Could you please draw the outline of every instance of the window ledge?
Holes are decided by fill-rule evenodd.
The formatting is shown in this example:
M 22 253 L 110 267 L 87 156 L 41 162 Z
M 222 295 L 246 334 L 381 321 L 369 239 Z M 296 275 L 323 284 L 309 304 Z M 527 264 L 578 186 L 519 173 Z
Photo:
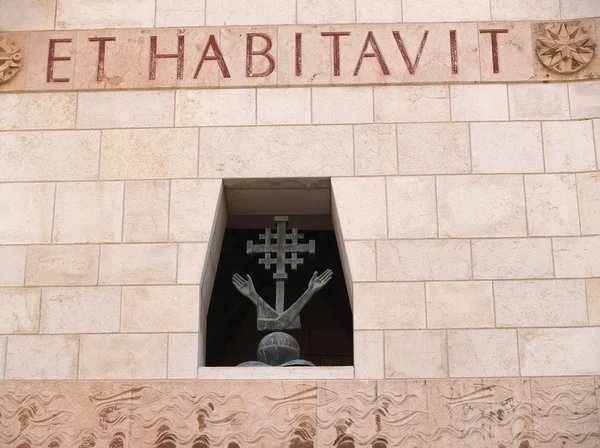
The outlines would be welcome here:
M 213 380 L 220 379 L 279 379 L 283 380 L 292 379 L 354 379 L 354 368 L 351 366 L 338 366 L 330 367 L 321 366 L 317 367 L 199 367 L 197 379 L 209 379 Z

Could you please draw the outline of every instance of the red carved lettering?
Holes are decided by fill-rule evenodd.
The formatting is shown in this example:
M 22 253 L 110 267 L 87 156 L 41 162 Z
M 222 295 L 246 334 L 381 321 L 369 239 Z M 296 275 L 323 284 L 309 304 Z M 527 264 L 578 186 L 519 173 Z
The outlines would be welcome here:
M 209 37 L 208 41 L 196 70 L 193 76 L 196 80 L 199 75 L 201 69 L 203 65 L 204 61 L 211 61 L 215 60 L 218 64 L 222 74 L 224 78 L 231 78 L 230 73 L 227 66 L 222 53 L 216 41 L 215 37 L 212 33 Z M 209 49 L 212 49 L 213 56 L 207 56 Z
M 275 68 L 275 60 L 269 52 L 272 47 L 272 40 L 267 34 L 259 33 L 247 33 L 246 60 L 246 77 L 265 77 L 271 74 Z M 263 56 L 267 59 L 269 66 L 266 70 L 260 73 L 253 73 L 253 56 Z M 266 44 L 262 50 L 253 50 L 253 41 L 254 37 L 259 37 L 265 40 Z
M 428 29 L 424 33 L 421 43 L 419 47 L 417 55 L 415 59 L 414 63 L 412 63 L 409 56 L 405 46 L 400 35 L 398 31 L 393 32 L 394 37 L 404 60 L 408 70 L 411 75 L 415 74 L 417 68 L 425 45 L 428 35 Z
M 450 50 L 451 60 L 452 74 L 458 74 L 458 56 L 457 45 L 456 30 L 450 30 Z
M 149 76 L 149 80 L 155 80 L 156 76 L 156 65 L 158 57 L 167 59 L 172 58 L 177 58 L 177 79 L 183 79 L 184 75 L 184 35 L 178 35 L 178 50 L 177 54 L 157 54 L 157 36 L 150 36 L 150 53 Z
M 365 57 L 375 57 L 379 64 L 384 75 L 389 75 L 390 73 L 386 63 L 380 51 L 377 43 L 371 31 L 369 31 L 366 38 L 365 42 L 363 46 L 361 54 L 354 72 L 354 76 L 358 76 L 360 68 Z M 366 53 L 369 45 L 371 45 L 373 52 Z
M 490 29 L 486 30 L 480 30 L 480 34 L 491 34 L 492 57 L 493 69 L 493 73 L 499 73 L 499 59 L 498 44 L 497 35 L 499 34 L 508 33 L 508 29 Z
M 295 72 L 296 76 L 302 76 L 302 33 L 295 33 Z
M 47 82 L 69 82 L 69 78 L 53 78 L 54 70 L 54 61 L 70 61 L 72 57 L 68 56 L 55 56 L 56 47 L 56 43 L 71 43 L 73 39 L 49 39 L 49 48 L 47 70 Z
M 89 42 L 99 42 L 99 49 L 97 71 L 97 81 L 99 82 L 103 81 L 104 75 L 105 58 L 106 46 L 106 42 L 116 41 L 116 37 L 100 37 L 98 38 L 89 38 Z
M 323 32 L 320 36 L 329 37 L 333 37 L 333 56 L 334 72 L 334 76 L 340 76 L 340 36 L 349 36 L 351 32 Z

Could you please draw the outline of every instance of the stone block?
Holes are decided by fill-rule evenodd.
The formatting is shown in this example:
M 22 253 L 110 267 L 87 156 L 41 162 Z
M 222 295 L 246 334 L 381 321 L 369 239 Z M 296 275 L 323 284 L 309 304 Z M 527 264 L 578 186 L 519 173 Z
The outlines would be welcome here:
M 376 281 L 376 258 L 375 241 L 343 241 L 352 280 L 354 282 L 363 282 Z
M 402 7 L 401 3 L 394 0 L 356 0 L 356 22 L 360 24 L 365 23 L 398 23 L 402 22 Z
M 587 307 L 588 309 L 589 325 L 594 326 L 600 326 L 600 279 L 590 279 L 586 281 Z
M 121 310 L 121 287 L 62 287 L 60 288 L 44 288 L 42 292 L 41 318 L 40 333 L 118 333 Z
M 78 97 L 77 118 L 77 128 L 101 129 L 112 128 L 146 128 L 174 126 L 175 102 L 175 91 L 142 91 L 112 92 L 80 92 Z
M 232 25 L 250 25 L 291 24 L 295 23 L 296 11 L 296 2 L 293 0 L 283 0 L 278 2 L 275 6 L 271 1 L 265 0 L 259 0 L 241 3 L 235 0 L 206 0 L 206 24 L 215 26 Z
M 561 0 L 561 14 L 563 19 L 576 19 L 590 17 L 600 16 L 600 5 L 594 1 L 590 2 L 586 0 Z
M 14 183 L 10 184 L 0 184 L 0 244 L 22 244 L 51 243 L 52 222 L 55 188 L 54 184 L 43 183 L 33 184 L 35 183 L 21 184 Z
M 434 176 L 405 176 L 401 177 L 386 177 L 387 209 L 388 228 L 390 238 L 434 238 L 438 237 L 437 226 L 436 189 Z
M 377 281 L 408 281 L 441 280 L 471 280 L 471 267 L 470 246 L 468 241 L 464 240 L 390 240 L 376 242 L 377 256 Z
M 170 186 L 168 181 L 157 180 L 153 181 L 134 181 L 125 183 L 123 235 L 123 242 L 154 242 L 167 241 L 168 235 L 169 194 Z
M 338 213 L 343 239 L 375 239 L 387 237 L 385 178 L 379 177 L 369 178 L 332 178 L 332 199 Z
M 450 85 L 450 92 L 452 121 L 508 121 L 509 117 L 509 113 L 507 91 L 507 86 L 502 84 L 482 84 L 478 85 Z
M 172 178 L 187 178 L 196 177 L 197 173 L 198 151 L 198 130 L 192 129 L 170 128 L 172 129 L 140 129 L 106 130 L 102 132 L 102 145 L 100 165 L 100 179 L 149 179 Z
M 27 246 L 0 246 L 0 287 L 13 286 L 23 286 L 24 284 Z M 374 258 L 374 248 L 373 250 L 373 260 Z
M 580 235 L 579 216 L 577 201 L 577 192 L 575 175 L 563 174 L 547 174 L 543 175 L 525 175 L 524 180 L 527 208 L 528 227 L 529 235 L 533 236 Z
M 210 262 L 208 259 L 208 243 L 185 243 L 183 244 L 179 244 L 178 255 L 177 278 L 177 283 L 184 284 L 200 284 L 205 263 Z
M 88 29 L 111 28 L 145 28 L 154 26 L 155 1 L 149 0 L 106 0 L 99 2 L 92 0 L 57 0 L 56 29 Z
M 0 0 L 0 8 L 3 12 L 0 22 L 0 30 L 5 31 L 20 31 L 43 30 L 50 30 L 54 29 L 54 23 L 56 4 L 56 0 L 21 0 L 18 4 L 12 3 L 12 0 Z
M 597 256 L 600 252 L 600 236 L 588 236 L 590 237 L 556 238 L 553 239 L 553 247 L 556 277 L 561 278 L 596 277 L 600 277 L 600 257 Z
M 521 366 L 521 371 L 524 376 L 557 376 L 580 375 L 599 375 L 600 371 L 600 327 L 590 328 L 563 328 L 519 329 L 519 339 Z
M 79 344 L 79 335 L 22 335 L 9 337 L 7 346 L 5 378 L 19 380 L 64 380 L 77 378 L 77 360 Z
M 256 124 L 256 89 L 215 89 L 211 90 L 177 90 L 176 126 L 225 126 L 252 125 Z
M 586 306 L 586 299 L 585 282 L 581 280 L 535 280 L 531 281 L 503 281 L 494 283 L 494 292 L 496 307 L 496 322 L 498 327 L 546 327 L 585 326 L 588 322 Z
M 517 336 L 515 330 L 505 330 L 492 329 L 488 330 L 448 330 L 449 369 L 450 377 L 490 377 L 519 376 L 519 364 L 517 346 Z
M 82 335 L 79 360 L 79 379 L 165 379 L 167 374 L 167 356 L 168 334 L 108 334 L 106 335 Z
M 423 122 L 450 121 L 449 90 L 448 86 L 386 86 L 374 88 L 374 118 L 376 123 L 395 122 Z
M 541 131 L 541 125 L 537 122 L 512 122 L 508 123 L 471 123 L 471 137 L 473 172 L 478 173 L 517 173 L 540 172 L 544 171 Z
M 25 284 L 31 286 L 94 285 L 98 282 L 99 249 L 98 245 L 43 245 L 41 246 L 29 246 L 27 254 L 27 266 L 25 276 Z
M 24 132 L 0 132 L 0 181 L 43 181 L 66 180 L 97 180 L 98 170 L 100 131 L 28 131 Z
M 553 271 L 552 246 L 550 238 L 521 238 L 519 239 L 472 240 L 473 273 L 474 279 L 503 279 L 550 278 L 554 276 Z
M 391 124 L 368 124 L 354 126 L 355 174 L 360 176 L 369 175 L 382 175 L 397 174 L 398 170 L 398 154 L 396 142 L 396 126 Z
M 199 180 L 187 180 L 173 181 L 171 187 L 169 240 L 183 242 L 209 242 L 215 225 L 219 201 L 222 194 L 222 183 L 220 179 L 208 180 L 201 179 Z
M 27 288 L 2 288 L 0 291 L 0 315 L 4 316 L 0 322 L 0 334 L 11 334 L 34 333 L 38 333 L 40 314 L 40 298 L 41 292 L 39 289 Z
M 75 123 L 77 100 L 77 93 L 21 93 L 17 94 L 3 94 L 0 98 L 0 130 L 6 130 L 64 129 L 75 128 Z
M 353 175 L 353 147 L 351 126 L 278 126 L 268 127 L 255 127 L 203 128 L 200 134 L 200 177 L 226 178 L 261 177 L 297 177 L 342 176 Z
M 417 0 L 404 0 L 402 4 L 403 8 L 403 18 L 404 22 L 430 22 L 473 21 L 490 20 L 490 6 L 488 1 L 480 0 L 468 1 L 470 0 L 452 0 L 448 1 L 440 0 L 436 0 L 425 2 Z
M 83 243 L 116 242 L 121 241 L 123 202 L 123 193 L 124 187 L 123 182 L 98 182 L 78 183 L 58 183 L 56 189 L 56 199 L 53 238 L 54 243 Z
M 315 87 L 312 90 L 312 123 L 319 124 L 373 123 L 373 91 L 372 87 Z
M 421 124 L 397 124 L 398 168 L 400 174 L 426 174 L 469 173 L 471 169 L 471 162 L 469 134 L 469 125 L 465 123 L 425 123 Z
M 205 6 L 206 0 L 157 0 L 156 7 L 155 27 L 170 27 L 203 26 L 205 23 Z
M 325 2 L 317 0 L 297 0 L 297 22 L 300 24 L 311 24 L 352 23 L 356 22 L 355 4 L 354 0 L 337 0 Z
M 524 0 L 517 2 L 510 0 L 491 0 L 491 12 L 493 20 L 547 20 L 560 19 L 560 0 Z
M 546 172 L 584 171 L 596 170 L 596 163 L 594 147 L 594 136 L 592 122 L 588 120 L 570 121 L 542 122 L 544 150 Z
M 175 283 L 177 259 L 177 246 L 173 244 L 119 244 L 117 245 L 104 245 L 101 249 L 100 259 L 99 280 L 100 284 L 128 285 L 133 284 L 166 284 Z
M 196 333 L 181 333 L 179 334 L 169 334 L 168 344 L 168 372 L 167 377 L 170 379 L 196 379 L 198 367 L 198 349 L 199 335 Z
M 482 328 L 495 326 L 494 313 L 494 298 L 492 288 L 492 282 L 427 282 L 426 286 L 427 328 Z
M 600 117 L 600 81 L 589 81 L 585 82 L 569 83 L 568 86 L 571 111 L 571 119 L 583 119 L 596 118 Z
M 77 35 L 75 31 L 44 31 L 46 32 L 29 33 L 28 45 L 27 48 L 28 53 L 24 59 L 27 61 L 27 68 L 26 89 L 31 91 L 68 90 L 73 90 L 74 86 L 75 64 L 75 44 Z M 62 81 L 47 82 L 48 57 L 49 45 L 50 39 L 57 40 L 61 42 L 55 42 L 55 57 L 64 58 L 69 58 L 53 62 L 53 79 Z
M 311 89 L 307 88 L 265 88 L 263 89 L 257 89 L 257 124 L 262 125 L 278 125 L 311 124 Z
M 385 331 L 385 378 L 446 378 L 448 374 L 447 339 L 445 331 L 439 330 L 411 330 L 407 331 Z
M 439 226 L 439 237 L 508 237 L 527 236 L 522 176 L 508 175 L 486 176 L 438 176 L 437 183 Z
M 425 291 L 422 283 L 355 283 L 354 288 L 353 301 L 354 323 L 355 330 L 412 329 L 426 327 L 425 312 Z
M 569 97 L 566 83 L 556 84 L 545 84 L 512 84 L 508 86 L 508 93 L 510 108 L 510 114 L 511 120 L 560 120 L 569 119 L 570 115 L 569 110 Z
M 4 379 L 5 363 L 6 352 L 7 344 L 7 337 L 5 336 L 0 336 L 0 379 Z
M 354 364 L 355 374 L 355 378 L 360 379 L 382 379 L 385 377 L 384 366 L 384 331 L 354 331 L 354 355 L 355 359 Z
M 600 234 L 600 172 L 592 172 L 590 173 L 582 173 L 576 175 L 579 210 L 581 223 L 581 231 L 583 235 Z

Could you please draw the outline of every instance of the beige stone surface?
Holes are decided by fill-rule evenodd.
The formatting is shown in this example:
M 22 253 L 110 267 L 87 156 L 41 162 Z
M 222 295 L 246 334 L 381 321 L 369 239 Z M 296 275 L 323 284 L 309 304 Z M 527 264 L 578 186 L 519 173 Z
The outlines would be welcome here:
M 123 242 L 158 242 L 167 241 L 168 236 L 169 186 L 169 181 L 154 180 L 156 181 L 134 181 L 125 183 L 123 234 Z
M 104 0 L 100 2 L 92 0 L 57 0 L 56 29 L 115 28 L 152 27 L 154 23 L 155 3 L 151 0 Z
M 447 342 L 445 331 L 437 330 L 419 330 L 399 331 L 385 331 L 385 378 L 444 378 L 448 376 Z
M 27 266 L 25 276 L 25 284 L 30 286 L 93 285 L 98 283 L 99 246 L 95 245 L 43 245 L 41 246 L 29 246 L 27 253 Z
M 39 309 L 40 305 L 40 297 L 41 293 L 40 289 L 28 288 L 2 288 L 0 291 L 0 314 L 3 318 L 0 322 L 0 334 L 12 334 L 37 333 L 39 326 L 40 313 Z
M 234 0 L 206 0 L 206 24 L 218 26 L 227 25 L 248 25 L 271 24 L 288 24 L 295 23 L 295 12 L 296 14 L 295 2 L 291 0 L 284 0 L 277 3 L 276 7 L 272 2 L 265 0 L 258 0 L 251 2 L 245 2 L 241 3 Z
M 0 336 L 0 379 L 4 379 L 5 364 L 5 360 L 7 344 L 7 339 L 9 339 L 5 336 Z
M 600 252 L 600 236 L 592 236 L 590 237 L 558 238 L 553 238 L 553 247 L 556 276 L 565 278 L 584 277 L 596 277 L 600 276 L 600 257 L 597 256 Z
M 353 174 L 352 126 L 316 126 L 308 127 L 294 126 L 284 127 L 278 126 L 268 127 L 254 127 L 208 128 L 200 130 L 200 177 L 236 178 L 243 177 L 283 177 L 341 176 Z
M 332 379 L 339 380 L 350 380 L 354 379 L 354 370 L 352 366 L 318 366 L 310 369 L 303 367 L 255 367 L 251 369 L 242 369 L 235 367 L 200 367 L 198 370 L 198 379 L 209 380 L 328 380 Z
M 512 84 L 508 86 L 508 92 L 511 120 L 554 120 L 569 119 L 570 115 L 569 110 L 569 97 L 566 83 L 554 84 L 545 84 Z
M 257 89 L 257 105 L 256 109 L 257 119 L 257 124 L 262 125 L 278 125 L 311 124 L 311 89 L 307 88 L 265 88 L 263 89 Z
M 210 262 L 208 259 L 208 243 L 185 243 L 183 244 L 179 244 L 178 253 L 177 278 L 177 283 L 184 284 L 198 284 L 200 283 L 205 263 Z
M 525 376 L 556 376 L 579 375 L 599 375 L 600 369 L 600 328 L 595 327 L 591 328 L 563 328 L 519 329 L 519 339 L 521 366 L 521 373 Z
M 464 21 L 490 20 L 490 7 L 488 1 L 480 0 L 469 1 L 467 0 L 452 0 L 448 1 L 438 0 L 432 0 L 427 2 L 423 2 L 418 0 L 405 0 L 402 2 L 403 10 L 403 20 L 406 22 L 431 22 Z
M 216 89 L 212 90 L 177 90 L 176 126 L 225 126 L 248 125 L 256 124 L 256 89 Z
M 427 328 L 482 328 L 495 326 L 494 311 L 494 298 L 492 288 L 492 282 L 427 282 L 426 286 Z
M 590 173 L 582 173 L 576 175 L 580 217 L 581 223 L 581 231 L 583 235 L 596 234 L 600 234 L 600 173 L 596 172 Z
M 171 91 L 147 91 L 139 92 L 131 91 L 129 92 L 80 92 L 78 96 L 77 123 L 78 128 L 104 129 L 109 128 L 123 128 L 166 127 L 174 125 L 175 103 L 175 93 Z
M 312 90 L 312 122 L 315 124 L 325 124 L 366 123 L 373 123 L 373 87 L 314 87 Z
M 65 180 L 89 180 L 96 179 L 98 175 L 98 167 L 100 132 L 94 131 L 30 131 L 26 132 L 0 132 L 0 180 L 7 181 L 42 181 Z
M 168 334 L 108 334 L 106 335 L 82 335 L 79 360 L 79 379 L 155 379 L 166 378 L 167 370 L 167 354 Z
M 586 281 L 587 305 L 588 311 L 589 325 L 596 326 L 600 325 L 600 279 L 590 279 Z
M 347 241 L 343 243 L 348 262 L 352 281 L 357 282 L 363 282 L 376 281 L 376 258 L 375 241 Z
M 374 119 L 376 123 L 393 122 L 420 122 L 449 121 L 450 117 L 449 102 L 449 88 L 445 86 L 391 86 L 387 87 L 374 87 Z M 399 144 L 403 143 L 399 139 Z
M 393 0 L 356 0 L 356 22 L 360 24 L 363 23 L 397 23 L 402 22 L 402 7 L 401 3 Z
M 317 0 L 297 0 L 297 23 L 302 24 L 352 23 L 356 22 L 355 3 L 353 0 L 337 0 L 328 2 L 324 2 Z
M 100 256 L 99 283 L 123 285 L 136 284 L 166 284 L 175 283 L 177 259 L 177 245 L 173 244 L 120 244 L 116 245 L 102 245 Z
M 509 0 L 491 0 L 491 11 L 493 20 L 531 20 L 560 19 L 560 0 L 523 0 L 516 2 Z
M 377 241 L 376 245 L 377 251 L 377 281 L 407 281 L 430 280 L 467 280 L 471 278 L 471 263 L 469 242 L 464 240 L 391 240 L 387 241 Z
M 488 330 L 448 330 L 449 369 L 450 377 L 492 377 L 519 376 L 519 363 L 517 349 L 517 336 L 515 330 L 507 330 L 492 329 Z
M 542 122 L 545 166 L 547 172 L 581 171 L 596 170 L 596 163 L 594 147 L 594 136 L 592 122 L 588 120 L 582 120 L 580 121 L 570 121 Z
M 198 333 L 181 333 L 179 334 L 169 334 L 168 344 L 168 372 L 167 377 L 170 379 L 194 379 L 197 377 L 198 361 Z
M 203 26 L 205 22 L 205 6 L 206 0 L 157 0 L 156 5 L 155 27 L 162 27 Z
M 0 244 L 17 244 L 50 243 L 52 230 L 52 220 L 55 185 L 46 183 L 36 183 L 20 184 L 14 183 L 12 184 L 0 184 Z
M 531 278 L 553 278 L 553 260 L 551 239 L 541 238 L 521 238 L 519 239 L 481 239 L 472 241 L 473 275 L 475 279 L 508 279 Z
M 74 86 L 75 62 L 75 52 L 76 32 L 72 31 L 45 31 L 47 32 L 29 33 L 26 62 L 27 60 L 26 83 L 27 90 L 72 90 Z M 71 58 L 68 60 L 60 60 L 54 62 L 53 78 L 56 79 L 68 80 L 64 82 L 47 82 L 48 57 L 49 43 L 49 39 L 70 40 L 70 42 L 56 42 L 55 47 L 55 57 L 66 58 Z
M 386 177 L 387 206 L 389 238 L 437 238 L 437 219 L 435 178 L 431 176 L 404 176 L 402 177 Z
M 586 0 L 561 0 L 561 10 L 562 18 L 567 19 L 573 18 L 575 19 L 589 17 L 600 16 L 600 5 L 594 2 L 590 2 Z
M 452 121 L 507 121 L 509 118 L 509 112 L 507 92 L 507 86 L 502 84 L 483 84 L 479 85 L 450 85 L 450 92 Z
M 524 179 L 527 207 L 527 216 L 529 236 L 580 235 L 579 216 L 577 202 L 577 191 L 575 179 L 575 175 L 563 174 L 547 174 L 543 175 L 526 175 Z
M 0 287 L 13 286 L 23 286 L 24 284 L 26 259 L 27 247 L 23 246 L 0 246 Z M 374 251 L 373 249 L 373 267 L 374 265 Z
M 541 125 L 537 122 L 513 122 L 509 123 L 471 123 L 471 138 L 473 165 L 473 172 L 484 173 L 507 173 L 540 172 L 544 171 L 541 131 Z
M 600 81 L 589 81 L 585 82 L 568 83 L 571 112 L 571 118 L 576 119 L 582 118 L 587 119 L 600 117 Z
M 121 310 L 121 287 L 61 287 L 59 288 L 43 288 L 42 296 L 40 333 L 114 333 L 119 332 L 119 326 Z
M 147 129 L 107 130 L 102 132 L 102 145 L 100 167 L 100 178 L 105 179 L 139 179 L 182 178 L 195 177 L 197 173 L 198 147 L 198 131 L 194 129 Z
M 78 243 L 117 242 L 121 240 L 121 235 L 123 204 L 123 194 L 124 186 L 122 182 L 98 182 L 78 183 L 58 183 L 56 189 L 56 198 L 53 237 L 53 243 Z
M 6 356 L 5 379 L 33 380 L 64 380 L 77 378 L 77 361 L 79 341 L 79 337 L 75 335 L 29 335 L 25 336 L 13 336 L 8 338 Z
M 198 332 L 200 295 L 199 286 L 195 285 L 178 285 L 176 286 L 139 286 L 123 288 L 121 327 L 121 332 L 135 333 Z
M 387 237 L 386 200 L 386 194 L 385 179 L 381 177 L 376 177 L 366 178 L 332 178 L 332 203 L 336 207 L 340 222 L 343 239 L 375 239 Z
M 54 29 L 54 21 L 56 4 L 56 0 L 20 0 L 18 4 L 13 3 L 12 0 L 0 0 L 0 9 L 4 12 L 0 18 L 0 30 L 7 31 L 30 30 L 50 30 Z
M 396 126 L 391 124 L 367 124 L 354 126 L 354 137 L 355 175 L 382 175 L 397 174 L 398 168 L 398 154 L 396 140 Z
M 465 123 L 422 123 L 417 124 L 397 124 L 398 164 L 399 174 L 424 174 L 467 173 L 471 172 L 471 162 L 469 134 L 469 126 Z
M 493 237 L 526 236 L 525 206 L 523 192 L 523 185 L 521 176 L 507 175 L 485 176 L 438 176 L 437 183 L 439 226 L 439 237 Z
M 355 378 L 360 379 L 382 379 L 385 377 L 384 364 L 384 331 L 354 331 L 354 360 Z
M 354 324 L 355 330 L 403 329 L 426 328 L 425 315 L 425 291 L 422 283 L 355 283 L 354 288 L 353 302 Z
M 202 180 L 190 180 L 172 181 L 171 189 L 169 240 L 174 241 L 209 242 L 216 219 L 219 201 L 222 193 L 222 183 L 220 179 Z
M 22 94 L 3 94 L 0 98 L 0 130 L 7 130 L 63 129 L 75 127 L 77 93 L 34 93 Z
M 494 294 L 496 306 L 496 324 L 500 327 L 529 327 L 584 326 L 588 324 L 585 284 L 584 280 L 536 280 L 532 281 L 502 281 L 494 283 Z

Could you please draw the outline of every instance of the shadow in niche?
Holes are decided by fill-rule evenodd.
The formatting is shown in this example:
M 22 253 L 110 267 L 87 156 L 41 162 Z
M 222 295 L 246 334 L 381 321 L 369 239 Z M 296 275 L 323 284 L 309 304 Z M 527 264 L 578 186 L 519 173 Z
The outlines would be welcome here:
M 258 241 L 259 229 L 226 229 L 207 319 L 206 366 L 234 366 L 245 361 L 256 360 L 256 350 L 259 342 L 268 332 L 256 330 L 256 307 L 236 290 L 232 283 L 232 274 L 237 273 L 244 277 L 250 274 L 259 295 L 275 309 L 275 286 L 272 278 L 273 270 L 265 270 L 263 265 L 258 265 L 258 256 L 252 258 L 246 255 L 246 240 Z M 285 331 L 298 340 L 301 350 L 301 359 L 309 360 L 318 366 L 353 365 L 353 328 L 351 311 L 334 230 L 315 230 L 307 231 L 300 229 L 305 236 L 304 242 L 314 238 L 316 245 L 316 257 L 310 258 L 306 255 L 298 255 L 305 260 L 296 272 L 288 268 L 289 279 L 286 285 L 285 302 L 286 309 L 304 292 L 314 271 L 321 273 L 327 269 L 332 269 L 334 276 L 327 286 L 313 297 L 300 313 L 302 329 Z

